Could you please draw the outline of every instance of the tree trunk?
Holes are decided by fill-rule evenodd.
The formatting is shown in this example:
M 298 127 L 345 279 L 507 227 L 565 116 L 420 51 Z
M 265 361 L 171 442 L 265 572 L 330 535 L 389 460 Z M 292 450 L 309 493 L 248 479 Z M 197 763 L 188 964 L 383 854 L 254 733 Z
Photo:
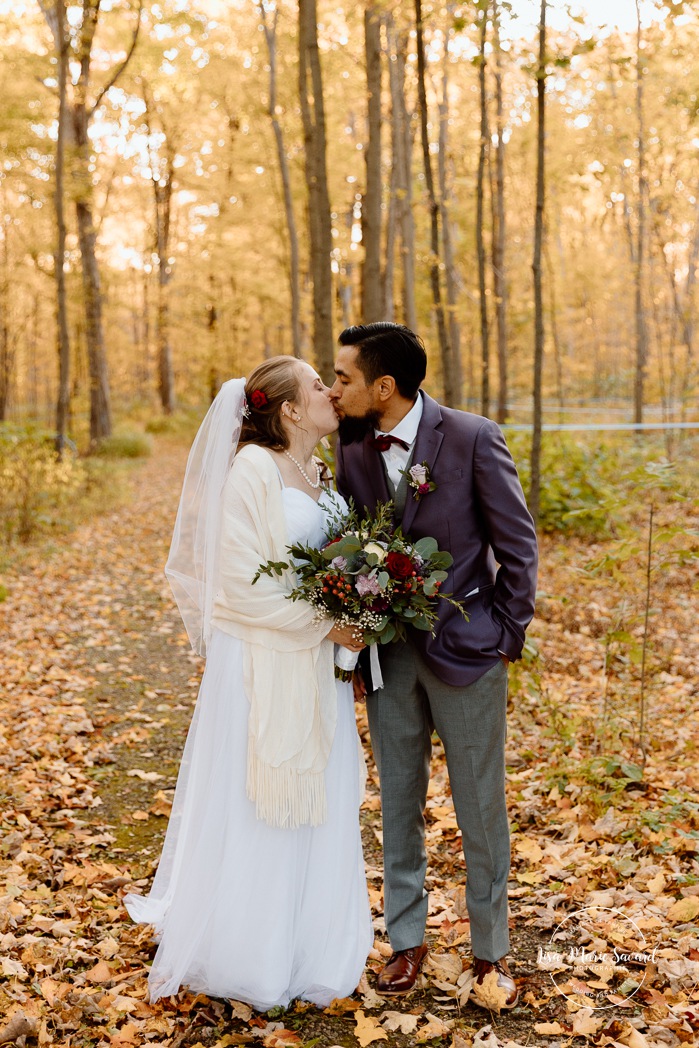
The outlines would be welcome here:
M 507 314 L 506 227 L 504 165 L 505 156 L 503 91 L 502 86 L 502 50 L 500 44 L 500 29 L 498 0 L 493 0 L 493 49 L 495 58 L 494 71 L 496 114 L 495 192 L 491 194 L 493 231 L 492 236 L 492 252 L 493 286 L 495 302 L 497 341 L 498 381 L 496 419 L 503 424 L 507 418 L 508 386 L 507 333 Z
M 546 72 L 546 14 L 547 0 L 541 0 L 539 31 L 539 48 L 537 74 L 537 145 L 536 200 L 533 264 L 532 262 L 534 290 L 535 322 L 533 391 L 533 427 L 530 466 L 531 479 L 528 503 L 534 522 L 538 522 L 540 506 L 540 481 L 542 414 L 542 383 L 544 340 L 544 329 L 542 275 L 542 255 L 544 224 L 545 186 L 545 94 Z
M 100 274 L 96 254 L 96 236 L 91 205 L 85 199 L 77 199 L 76 204 L 78 235 L 82 264 L 82 276 L 85 316 L 85 330 L 88 358 L 90 385 L 90 446 L 94 447 L 103 439 L 111 435 L 112 427 L 109 381 L 102 320 L 102 300 Z
M 325 381 L 330 382 L 334 376 L 333 304 L 331 267 L 332 233 L 327 174 L 325 117 L 322 78 L 317 33 L 317 13 L 315 0 L 299 0 L 299 92 L 304 132 L 306 177 L 308 189 L 308 208 L 314 312 L 314 346 L 318 370 Z
M 10 390 L 15 353 L 12 343 L 9 316 L 10 265 L 8 237 L 9 229 L 6 224 L 2 241 L 2 271 L 0 275 L 0 422 L 4 422 L 7 418 L 10 396 Z
M 476 240 L 479 292 L 481 351 L 481 414 L 488 416 L 490 407 L 490 362 L 488 305 L 486 271 L 486 255 L 484 226 L 486 167 L 488 162 L 489 146 L 488 113 L 486 75 L 486 50 L 489 0 L 482 0 L 479 4 L 480 25 L 479 68 L 480 126 L 479 154 L 477 172 L 476 199 Z
M 429 143 L 425 75 L 425 56 L 421 0 L 415 0 L 417 48 L 418 94 L 424 170 L 431 222 L 431 236 L 430 241 L 431 251 L 430 274 L 432 294 L 437 326 L 442 368 L 444 399 L 447 406 L 456 406 L 457 398 L 454 377 L 453 353 L 448 334 L 442 301 L 440 281 L 440 258 L 439 207 L 435 194 Z
M 381 278 L 381 213 L 382 191 L 381 156 L 381 19 L 377 9 L 368 4 L 364 14 L 366 70 L 367 82 L 367 118 L 368 136 L 364 151 L 366 170 L 366 183 L 362 206 L 362 239 L 364 250 L 364 261 L 362 271 L 362 318 L 364 323 L 370 323 L 384 319 Z
M 175 406 L 174 379 L 170 341 L 170 314 L 169 287 L 171 276 L 171 268 L 169 258 L 170 226 L 172 188 L 172 156 L 168 155 L 166 162 L 167 172 L 162 183 L 154 179 L 157 248 L 158 262 L 157 342 L 158 350 L 158 386 L 162 409 L 166 415 L 172 414 Z
M 147 141 L 154 205 L 155 233 L 155 245 L 158 262 L 158 273 L 156 315 L 156 336 L 158 379 L 158 392 L 162 408 L 166 415 L 172 414 L 175 407 L 174 378 L 170 340 L 170 310 L 169 289 L 172 273 L 170 261 L 170 242 L 173 177 L 173 164 L 176 153 L 176 147 L 171 131 L 167 129 L 161 117 L 157 135 L 159 142 L 157 147 L 153 145 L 154 139 L 153 119 L 157 111 L 157 106 L 145 77 L 141 77 L 140 81 L 145 109 L 144 119 L 148 133 Z
M 269 64 L 269 102 L 268 109 L 274 133 L 283 191 L 286 221 L 289 240 L 289 277 L 291 312 L 292 349 L 295 357 L 302 358 L 302 347 L 300 317 L 300 270 L 298 237 L 293 202 L 290 173 L 282 129 L 276 115 L 277 97 L 276 31 L 278 19 L 278 9 L 275 5 L 272 23 L 270 25 L 264 0 L 260 1 L 259 8 L 268 50 Z
M 390 53 L 389 76 L 392 110 L 392 139 L 393 157 L 392 176 L 396 229 L 400 236 L 402 284 L 402 321 L 414 332 L 417 328 L 417 316 L 415 298 L 415 260 L 414 225 L 412 211 L 412 180 L 411 163 L 412 147 L 411 118 L 406 106 L 405 93 L 405 74 L 409 37 L 408 31 L 397 31 L 391 18 L 387 23 Z
M 449 209 L 450 192 L 447 169 L 447 160 L 449 153 L 448 133 L 449 123 L 449 109 L 448 86 L 449 58 L 448 45 L 450 28 L 454 18 L 454 6 L 450 2 L 447 7 L 448 22 L 446 27 L 443 60 L 442 98 L 439 107 L 439 139 L 438 172 L 441 205 L 442 233 L 446 288 L 447 318 L 449 337 L 452 350 L 455 405 L 460 406 L 462 399 L 462 372 L 460 354 L 460 327 L 457 316 L 457 304 L 460 281 L 456 265 L 452 237 L 452 227 Z
M 59 104 L 55 167 L 54 201 L 56 221 L 56 248 L 54 258 L 54 273 L 56 288 L 57 335 L 59 372 L 56 411 L 56 450 L 60 456 L 63 452 L 68 430 L 70 410 L 70 340 L 68 324 L 65 271 L 66 227 L 64 204 L 64 168 L 65 146 L 68 128 L 67 84 L 69 40 L 65 23 L 65 0 L 56 0 L 56 16 L 58 41 L 57 54 L 57 72 Z
M 89 122 L 106 94 L 126 68 L 134 52 L 140 27 L 143 0 L 138 0 L 136 24 L 129 47 L 120 63 L 113 69 L 92 103 L 88 105 L 88 96 L 91 84 L 91 64 L 92 50 L 100 12 L 100 0 L 83 0 L 79 6 L 81 19 L 74 31 L 66 26 L 65 31 L 74 34 L 73 52 L 77 69 L 77 78 L 74 84 L 72 102 L 66 103 L 68 111 L 67 123 L 73 136 L 73 144 L 69 191 L 76 208 L 79 247 L 81 254 L 86 336 L 90 381 L 90 446 L 95 447 L 101 440 L 110 435 L 112 427 L 108 371 L 102 321 L 102 292 L 96 250 L 96 236 L 92 204 L 92 179 L 90 164 Z M 59 56 L 63 45 L 63 27 L 59 26 L 57 4 L 44 0 L 39 0 L 39 5 L 52 31 Z
M 643 422 L 644 392 L 648 354 L 648 339 L 643 290 L 645 275 L 646 237 L 646 208 L 647 187 L 645 165 L 645 137 L 643 91 L 643 80 L 645 65 L 642 48 L 643 43 L 639 0 L 635 0 L 637 24 L 636 77 L 636 105 L 638 144 L 637 148 L 638 166 L 638 209 L 635 276 L 634 285 L 635 295 L 636 351 L 634 388 L 634 422 L 639 424 Z

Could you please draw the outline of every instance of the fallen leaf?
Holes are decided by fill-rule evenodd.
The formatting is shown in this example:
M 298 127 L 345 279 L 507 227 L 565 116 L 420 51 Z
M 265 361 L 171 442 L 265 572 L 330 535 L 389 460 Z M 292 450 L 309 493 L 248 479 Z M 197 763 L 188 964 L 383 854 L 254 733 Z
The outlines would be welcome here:
M 531 862 L 538 863 L 542 858 L 544 853 L 537 843 L 529 837 L 525 837 L 518 841 L 515 846 L 516 853 Z
M 455 984 L 463 972 L 463 964 L 460 956 L 455 953 L 430 953 L 424 963 L 423 970 L 426 974 L 435 976 L 438 979 L 443 982 Z
M 384 1028 L 392 1032 L 399 1031 L 404 1034 L 409 1034 L 415 1031 L 419 1021 L 419 1017 L 409 1013 L 408 1014 L 395 1011 L 384 1011 L 379 1018 Z
M 562 1026 L 557 1022 L 543 1022 L 534 1024 L 534 1029 L 536 1033 L 547 1036 L 559 1035 L 565 1032 Z
M 362 1006 L 359 1002 L 349 998 L 335 998 L 324 1011 L 326 1015 L 337 1016 L 343 1015 L 349 1012 L 353 1012 L 358 1010 Z
M 621 1034 L 617 1035 L 617 1040 L 631 1048 L 649 1048 L 649 1043 L 646 1037 L 640 1031 L 629 1025 Z
M 141 769 L 131 769 L 126 772 L 127 776 L 136 777 L 147 782 L 155 782 L 165 777 L 160 773 L 153 771 L 149 772 Z
M 479 1003 L 490 1010 L 498 1013 L 507 1005 L 507 991 L 498 984 L 499 973 L 495 970 L 491 970 L 481 981 L 474 982 L 472 990 L 473 996 L 478 999 Z
M 38 1026 L 37 1020 L 26 1015 L 22 1010 L 16 1012 L 0 1030 L 0 1045 L 15 1042 L 21 1037 L 27 1037 L 32 1036 L 36 1033 Z
M 454 1024 L 454 1020 L 443 1020 L 439 1017 L 429 1012 L 425 1012 L 425 1017 L 428 1021 L 426 1026 L 419 1028 L 418 1033 L 420 1040 L 430 1040 L 434 1038 L 442 1038 L 447 1036 L 450 1032 Z
M 240 1019 L 244 1022 L 248 1022 L 252 1015 L 252 1008 L 246 1003 L 235 1000 L 229 1000 L 229 1004 L 231 1008 L 231 1012 L 232 1018 L 236 1018 Z
M 379 1021 L 370 1016 L 366 1016 L 362 1010 L 358 1010 L 355 1015 L 356 1024 L 354 1034 L 362 1048 L 363 1048 L 375 1041 L 388 1039 L 388 1035 L 379 1022 Z
M 100 960 L 91 971 L 86 972 L 86 980 L 91 983 L 100 984 L 104 984 L 108 982 L 113 978 L 113 974 L 105 960 Z
M 302 1038 L 295 1032 L 284 1028 L 275 1030 L 265 1037 L 262 1042 L 265 1048 L 286 1048 L 290 1045 L 298 1045 L 302 1043 Z
M 699 897 L 693 896 L 676 901 L 670 908 L 666 916 L 669 921 L 673 923 L 682 923 L 692 921 L 699 913 Z
M 595 1018 L 591 1009 L 587 1008 L 581 1008 L 573 1017 L 572 1022 L 573 1034 L 577 1036 L 595 1035 L 604 1024 L 603 1018 Z
M 475 1034 L 473 1042 L 473 1048 L 501 1048 L 500 1042 L 493 1032 L 491 1025 L 486 1025 Z

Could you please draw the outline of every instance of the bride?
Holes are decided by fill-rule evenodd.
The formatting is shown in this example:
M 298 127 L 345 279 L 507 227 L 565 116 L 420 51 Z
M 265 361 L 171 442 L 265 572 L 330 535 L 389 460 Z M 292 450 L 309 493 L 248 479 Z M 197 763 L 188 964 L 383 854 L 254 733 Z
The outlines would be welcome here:
M 128 895 L 124 902 L 133 920 L 153 924 L 159 944 L 149 978 L 150 1000 L 176 993 L 181 986 L 213 996 L 243 1000 L 262 1012 L 300 997 L 322 1007 L 356 989 L 373 939 L 362 853 L 358 813 L 364 766 L 354 716 L 352 685 L 334 681 L 334 643 L 358 652 L 363 642 L 351 629 L 316 619 L 310 604 L 285 599 L 294 584 L 293 573 L 251 581 L 262 562 L 286 560 L 290 543 L 324 544 L 327 515 L 344 507 L 342 498 L 326 486 L 313 450 L 320 439 L 339 424 L 325 386 L 310 365 L 289 357 L 276 357 L 257 367 L 248 379 L 225 382 L 203 422 L 191 451 L 166 571 L 194 649 L 207 656 L 206 666 L 180 769 L 172 813 L 159 866 L 149 896 Z

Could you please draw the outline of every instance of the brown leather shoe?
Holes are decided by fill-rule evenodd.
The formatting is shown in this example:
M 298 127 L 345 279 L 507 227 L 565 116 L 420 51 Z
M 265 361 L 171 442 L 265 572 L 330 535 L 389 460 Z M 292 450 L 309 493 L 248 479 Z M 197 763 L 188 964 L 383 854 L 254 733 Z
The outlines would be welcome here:
M 518 1000 L 518 991 L 505 959 L 503 958 L 495 962 L 491 962 L 474 957 L 472 967 L 475 983 L 481 985 L 488 974 L 493 971 L 498 972 L 497 986 L 505 990 L 507 996 L 504 1004 L 500 1006 L 505 1009 L 514 1008 Z M 472 998 L 473 1002 L 479 1006 L 489 1008 L 489 1004 L 479 998 L 476 991 Z
M 421 966 L 428 952 L 428 948 L 425 944 L 405 950 L 394 952 L 386 965 L 379 974 L 377 981 L 377 989 L 380 994 L 389 995 L 396 995 L 408 993 L 414 986 Z

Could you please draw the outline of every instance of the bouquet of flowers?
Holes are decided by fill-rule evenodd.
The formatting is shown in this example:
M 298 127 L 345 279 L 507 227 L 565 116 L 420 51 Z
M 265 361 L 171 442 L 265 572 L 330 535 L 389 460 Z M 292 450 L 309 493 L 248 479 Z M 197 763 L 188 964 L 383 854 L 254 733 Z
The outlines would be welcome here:
M 260 567 L 253 582 L 263 574 L 278 574 L 290 567 L 296 572 L 297 584 L 289 595 L 291 599 L 304 599 L 316 608 L 318 617 L 330 615 L 342 626 L 349 625 L 361 630 L 365 644 L 385 644 L 405 637 L 407 625 L 420 630 L 432 630 L 437 618 L 438 599 L 447 600 L 465 613 L 459 604 L 439 591 L 453 559 L 448 552 L 440 551 L 434 538 L 426 537 L 413 542 L 404 537 L 399 527 L 394 529 L 391 503 L 378 504 L 375 515 L 360 516 L 352 503 L 347 516 L 330 515 L 327 543 L 320 549 L 298 544 L 287 547 L 292 562 L 268 562 Z M 342 648 L 336 659 L 336 678 L 350 680 L 358 655 Z

